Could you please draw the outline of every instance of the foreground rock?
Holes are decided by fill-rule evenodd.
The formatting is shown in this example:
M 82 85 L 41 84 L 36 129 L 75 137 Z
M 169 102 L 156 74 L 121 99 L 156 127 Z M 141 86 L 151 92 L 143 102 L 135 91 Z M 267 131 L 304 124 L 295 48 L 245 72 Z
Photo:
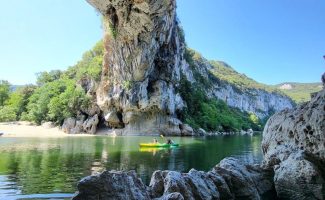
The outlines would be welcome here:
M 94 199 L 95 200 L 116 199 L 173 199 L 177 200 L 186 199 L 192 200 L 223 199 L 272 199 L 274 193 L 272 181 L 272 173 L 263 170 L 258 166 L 245 165 L 233 158 L 227 158 L 222 161 L 215 168 L 208 172 L 197 171 L 193 169 L 186 173 L 181 173 L 173 171 L 156 171 L 152 176 L 149 187 L 145 186 L 133 171 L 129 172 L 125 172 L 107 171 L 99 175 L 85 178 L 79 182 L 78 187 L 79 193 L 72 199 L 77 200 Z
M 263 164 L 265 168 L 274 169 L 275 174 L 274 181 L 279 198 L 300 199 L 325 199 L 325 110 L 325 89 L 321 92 L 314 94 L 310 102 L 304 104 L 299 106 L 295 109 L 290 110 L 286 110 L 273 116 L 268 122 L 265 128 L 263 135 L 262 149 L 265 156 Z
M 148 199 L 150 198 L 145 186 L 142 182 L 137 176 L 134 171 L 128 172 L 124 172 L 106 171 L 99 175 L 87 177 L 80 181 L 78 185 L 79 194 L 72 199 L 79 200 L 88 200 L 111 199 L 128 199 L 132 200 L 143 199 Z

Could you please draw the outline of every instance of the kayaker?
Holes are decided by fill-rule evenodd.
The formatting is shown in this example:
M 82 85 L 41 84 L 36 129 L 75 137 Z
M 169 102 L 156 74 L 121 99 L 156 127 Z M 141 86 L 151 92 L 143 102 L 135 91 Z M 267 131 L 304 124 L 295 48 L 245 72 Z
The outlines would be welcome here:
M 167 139 L 167 144 L 169 144 L 170 145 L 175 143 L 171 140 L 171 139 Z
M 159 141 L 155 138 L 154 137 L 153 143 L 157 144 L 158 142 Z

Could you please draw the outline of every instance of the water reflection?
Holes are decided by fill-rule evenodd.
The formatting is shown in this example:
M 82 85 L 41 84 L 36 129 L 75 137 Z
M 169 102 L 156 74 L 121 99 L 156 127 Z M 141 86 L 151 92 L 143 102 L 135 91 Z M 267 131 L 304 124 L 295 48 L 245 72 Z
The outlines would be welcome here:
M 50 139 L 15 138 L 17 139 L 3 138 L 0 139 L 0 199 L 18 198 L 21 195 L 30 195 L 23 198 L 36 198 L 32 195 L 39 194 L 37 198 L 48 197 L 40 194 L 52 194 L 51 198 L 63 199 L 75 191 L 77 182 L 83 177 L 92 174 L 98 173 L 106 169 L 123 170 L 136 170 L 145 183 L 148 183 L 152 172 L 158 169 L 162 170 L 167 169 L 186 172 L 193 168 L 200 170 L 209 170 L 222 159 L 229 156 L 234 156 L 248 163 L 259 162 L 262 158 L 260 147 L 261 141 L 261 136 L 248 137 L 240 136 L 231 136 L 229 137 L 195 138 L 172 138 L 182 146 L 177 148 L 167 149 L 139 149 L 138 144 L 145 142 L 152 141 L 152 137 L 119 137 L 115 138 L 103 137 L 91 137 L 93 138 L 78 137 Z

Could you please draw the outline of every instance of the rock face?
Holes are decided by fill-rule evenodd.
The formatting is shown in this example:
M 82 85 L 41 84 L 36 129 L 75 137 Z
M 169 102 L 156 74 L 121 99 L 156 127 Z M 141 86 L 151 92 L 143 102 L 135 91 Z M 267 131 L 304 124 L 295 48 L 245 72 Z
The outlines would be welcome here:
M 265 128 L 263 135 L 262 149 L 265 156 L 263 164 L 266 168 L 274 169 L 275 175 L 274 181 L 279 197 L 294 199 L 325 199 L 325 110 L 325 90 L 313 95 L 312 101 L 299 106 L 295 109 L 290 110 L 286 110 L 275 115 L 269 120 Z
M 238 90 L 234 89 L 234 87 L 230 85 L 226 85 L 223 87 L 216 87 L 212 92 L 213 96 L 217 97 L 217 98 L 225 101 L 229 106 L 238 108 L 244 111 L 255 113 L 259 118 L 263 118 L 269 116 L 269 114 L 273 112 L 277 112 L 287 108 L 293 108 L 293 104 L 291 100 L 287 97 L 274 93 L 270 93 L 263 90 L 252 89 L 239 92 Z
M 217 77 L 212 74 L 215 73 L 222 73 L 215 70 L 214 66 L 207 60 L 202 57 L 199 59 L 193 60 L 192 67 L 192 71 L 183 71 L 186 73 L 186 77 L 194 82 L 195 82 L 195 77 L 193 77 L 193 73 L 200 74 L 200 76 L 207 80 L 211 82 L 211 87 L 205 91 L 209 97 L 219 99 L 224 101 L 231 107 L 239 108 L 241 111 L 251 112 L 255 114 L 262 119 L 269 116 L 274 113 L 281 111 L 287 108 L 293 108 L 294 104 L 292 100 L 288 97 L 278 93 L 272 93 L 261 89 L 249 88 L 239 88 L 232 84 L 228 82 L 221 80 Z M 226 63 L 222 62 L 218 62 L 219 64 L 230 67 Z
M 176 4 L 175 0 L 158 1 L 140 0 L 128 0 L 124 1 L 118 0 L 107 1 L 99 0 L 88 0 L 88 2 L 100 11 L 104 16 L 104 24 L 107 28 L 104 40 L 106 52 L 105 56 L 101 82 L 97 92 L 97 103 L 103 112 L 105 116 L 114 116 L 105 118 L 110 126 L 116 128 L 125 127 L 124 132 L 129 135 L 142 133 L 161 134 L 180 134 L 179 123 L 173 123 L 177 121 L 176 112 L 182 110 L 183 106 L 183 102 L 176 90 L 176 86 L 180 79 L 180 69 L 183 59 L 184 43 L 180 41 L 178 23 L 176 19 Z
M 273 199 L 272 193 L 274 188 L 272 182 L 272 175 L 268 171 L 264 171 L 258 166 L 254 166 L 244 165 L 237 160 L 232 158 L 225 159 L 211 171 L 207 172 L 203 172 L 192 169 L 189 173 L 182 173 L 171 171 L 156 171 L 152 176 L 149 187 L 146 187 L 136 175 L 134 172 L 123 172 L 107 171 L 99 175 L 87 177 L 79 182 L 78 187 L 79 193 L 72 199 L 76 200 L 90 199 L 99 199 L 103 200 L 108 199 L 164 199 L 169 200 L 174 199 L 178 200 L 185 199 L 193 200 L 224 199 Z
M 101 81 L 96 92 L 91 90 L 96 96 L 97 103 L 106 122 L 109 127 L 122 129 L 122 135 L 144 135 L 148 134 L 155 135 L 161 134 L 170 135 L 192 135 L 189 130 L 178 118 L 178 114 L 182 112 L 186 104 L 182 99 L 179 93 L 179 87 L 182 75 L 185 75 L 186 79 L 193 83 L 197 81 L 193 74 L 195 74 L 189 66 L 185 58 L 185 50 L 186 46 L 183 33 L 176 16 L 176 0 L 167 0 L 161 1 L 153 0 L 86 0 L 104 16 L 105 35 L 104 40 L 105 52 Z M 291 106 L 288 99 L 265 92 L 259 91 L 251 91 L 243 94 L 239 91 L 235 91 L 229 84 L 215 84 L 214 89 L 207 94 L 212 98 L 218 98 L 226 101 L 230 106 L 237 107 L 245 111 L 256 112 L 260 117 L 264 117 L 272 110 L 278 111 Z M 200 63 L 197 68 L 204 77 L 208 78 L 208 72 L 209 66 Z M 93 86 L 92 82 L 85 80 L 80 85 Z

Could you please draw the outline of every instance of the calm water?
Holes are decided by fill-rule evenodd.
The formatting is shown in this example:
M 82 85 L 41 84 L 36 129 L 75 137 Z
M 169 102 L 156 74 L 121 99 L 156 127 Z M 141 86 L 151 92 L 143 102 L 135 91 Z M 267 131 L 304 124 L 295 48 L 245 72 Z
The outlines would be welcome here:
M 139 149 L 138 143 L 152 141 L 153 137 L 119 137 L 115 138 L 105 137 L 84 137 L 52 138 L 45 139 L 35 138 L 0 138 L 0 199 L 10 200 L 15 199 L 68 199 L 76 190 L 76 184 L 82 177 L 99 172 L 105 169 L 126 170 L 136 170 L 145 183 L 149 183 L 152 172 L 158 169 L 166 169 L 187 172 L 192 168 L 205 171 L 209 170 L 222 159 L 229 156 L 234 156 L 248 163 L 260 162 L 262 158 L 262 154 L 260 148 L 261 140 L 261 136 L 257 135 L 252 137 L 248 136 L 234 136 L 205 138 L 173 138 L 173 140 L 181 144 L 180 148 L 160 150 L 149 149 L 147 150 Z

